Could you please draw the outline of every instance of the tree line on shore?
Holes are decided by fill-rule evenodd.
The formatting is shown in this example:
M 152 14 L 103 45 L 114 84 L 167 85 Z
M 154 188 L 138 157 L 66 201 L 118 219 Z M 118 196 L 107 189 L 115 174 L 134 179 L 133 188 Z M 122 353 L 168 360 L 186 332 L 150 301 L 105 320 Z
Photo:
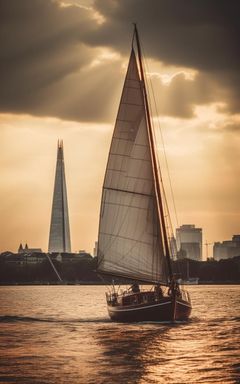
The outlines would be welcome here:
M 204 261 L 199 261 L 184 259 L 177 260 L 173 262 L 173 271 L 177 277 L 184 279 L 191 277 L 199 277 L 199 283 L 240 283 L 240 256 L 232 258 L 218 261 L 211 259 Z M 20 265 L 8 264 L 0 259 L 0 284 L 27 284 L 34 283 L 45 284 L 49 283 L 53 284 L 58 282 L 57 276 L 48 260 L 47 259 L 42 262 L 37 264 L 28 264 Z M 97 266 L 97 262 L 96 258 L 83 259 L 76 262 L 70 262 L 62 263 L 55 260 L 53 262 L 64 283 L 80 283 L 84 284 L 92 283 L 99 284 L 103 281 L 96 271 Z M 112 278 L 104 280 L 110 283 Z

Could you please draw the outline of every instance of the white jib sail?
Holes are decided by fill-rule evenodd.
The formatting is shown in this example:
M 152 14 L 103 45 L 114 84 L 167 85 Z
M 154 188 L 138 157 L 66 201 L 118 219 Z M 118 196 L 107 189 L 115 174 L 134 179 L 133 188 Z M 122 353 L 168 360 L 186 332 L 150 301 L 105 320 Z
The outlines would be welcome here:
M 100 216 L 98 246 L 98 271 L 129 278 L 145 281 L 167 283 L 167 274 L 166 263 L 157 207 L 153 173 L 142 87 L 134 51 L 132 50 L 112 140 L 106 171 L 103 190 Z

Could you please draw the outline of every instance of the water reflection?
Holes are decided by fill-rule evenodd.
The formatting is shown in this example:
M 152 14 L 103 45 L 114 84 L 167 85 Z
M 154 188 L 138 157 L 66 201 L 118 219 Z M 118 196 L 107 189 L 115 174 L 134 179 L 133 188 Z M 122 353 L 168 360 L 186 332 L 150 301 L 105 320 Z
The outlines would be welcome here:
M 98 328 L 93 337 L 97 345 L 98 355 L 97 377 L 99 377 L 99 383 L 113 383 L 149 384 L 153 383 L 164 384 L 195 383 L 234 384 L 239 382 L 239 367 L 236 354 L 238 347 L 234 346 L 220 351 L 223 346 L 217 342 L 218 333 L 212 333 L 212 329 L 208 329 L 206 324 L 197 320 L 187 323 L 181 323 L 174 325 L 149 324 L 133 325 L 124 324 Z
M 139 325 L 135 324 L 131 325 L 125 324 L 120 325 L 116 325 L 106 328 L 99 328 L 95 336 L 99 351 L 101 351 L 101 367 L 105 367 L 101 371 L 102 383 L 106 382 L 117 383 L 147 383 L 156 382 L 151 380 L 152 371 L 155 366 L 166 362 L 166 353 L 169 337 L 169 331 L 170 327 L 166 325 L 154 324 L 143 324 Z

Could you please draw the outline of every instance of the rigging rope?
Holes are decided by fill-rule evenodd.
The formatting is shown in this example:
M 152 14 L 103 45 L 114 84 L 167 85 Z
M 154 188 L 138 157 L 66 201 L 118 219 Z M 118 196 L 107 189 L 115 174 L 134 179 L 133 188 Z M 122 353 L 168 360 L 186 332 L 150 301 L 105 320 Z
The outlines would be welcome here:
M 172 183 L 170 175 L 169 166 L 166 153 L 166 149 L 163 134 L 161 127 L 157 105 L 152 83 L 151 76 L 149 76 L 148 82 L 149 82 L 151 90 L 152 98 L 153 98 L 154 106 L 156 112 L 157 128 L 157 132 L 160 132 L 160 134 L 162 145 L 164 155 L 164 159 L 166 164 L 166 167 L 168 178 L 171 193 L 171 197 L 173 202 L 174 212 L 176 219 L 177 226 L 179 226 L 178 222 L 178 218 L 175 201 L 173 191 Z M 144 64 L 146 68 L 146 73 L 150 73 L 147 62 L 145 58 L 144 50 L 143 49 L 144 63 Z M 159 161 L 159 157 L 157 157 L 160 175 L 161 177 L 161 183 L 162 181 L 162 177 L 160 165 Z M 155 129 L 153 130 L 154 134 L 155 142 L 157 143 L 158 141 L 156 137 L 156 131 Z M 147 86 L 147 91 L 150 99 L 151 94 L 150 96 L 149 88 Z M 154 129 L 156 125 L 152 117 L 153 128 L 154 126 Z M 152 109 L 150 103 L 150 107 L 152 111 Z M 153 116 L 153 112 L 152 112 L 152 116 Z
M 152 81 L 151 76 L 148 76 L 146 90 L 150 101 L 152 95 L 153 104 L 155 109 L 156 114 L 157 128 L 155 122 L 153 118 L 153 108 L 150 102 L 151 117 L 153 128 L 154 139 L 156 145 L 158 142 L 158 138 L 157 140 L 156 131 L 160 135 L 166 168 L 168 179 L 173 207 L 175 218 L 176 224 L 179 228 L 179 222 L 177 213 L 176 204 L 173 191 L 172 183 L 170 175 L 169 166 L 166 153 L 166 149 L 162 130 L 159 118 L 159 115 Z M 164 200 L 164 205 L 166 213 L 168 220 L 167 226 L 169 239 L 169 241 L 171 237 L 175 238 L 173 230 L 172 222 L 170 216 L 169 208 L 167 203 L 167 199 L 165 189 L 163 183 L 162 174 L 160 164 L 159 156 L 157 156 L 158 170 L 159 173 Z M 145 68 L 145 73 L 150 74 L 144 50 L 142 46 L 143 58 L 143 64 Z M 173 257 L 177 258 L 177 248 L 173 250 L 173 248 L 170 243 L 170 249 Z M 149 83 L 150 87 L 147 87 Z M 151 90 L 151 95 L 150 93 Z

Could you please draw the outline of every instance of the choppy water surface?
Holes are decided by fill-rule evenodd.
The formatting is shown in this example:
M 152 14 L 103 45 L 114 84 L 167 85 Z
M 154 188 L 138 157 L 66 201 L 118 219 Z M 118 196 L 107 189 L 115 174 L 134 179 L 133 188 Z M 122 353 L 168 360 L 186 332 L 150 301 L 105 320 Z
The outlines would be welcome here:
M 168 384 L 222 383 L 226 384 L 240 383 L 240 366 L 239 362 L 240 350 L 239 342 L 240 334 L 239 329 L 240 311 L 239 300 L 240 286 L 189 286 L 193 305 L 192 317 L 189 322 L 174 324 L 146 323 L 134 324 L 118 324 L 110 322 L 106 311 L 104 286 L 17 286 L 15 287 L 0 287 L 0 383 L 21 383 L 25 384 L 64 383 L 78 384 L 85 383 L 137 383 L 142 384 L 161 383 Z

